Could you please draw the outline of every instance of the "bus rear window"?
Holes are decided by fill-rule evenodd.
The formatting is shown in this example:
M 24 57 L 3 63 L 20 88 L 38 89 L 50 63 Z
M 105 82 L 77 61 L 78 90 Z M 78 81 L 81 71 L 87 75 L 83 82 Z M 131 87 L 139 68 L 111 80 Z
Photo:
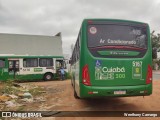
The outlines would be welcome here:
M 93 47 L 110 46 L 130 46 L 135 47 L 142 48 L 146 49 L 147 47 L 147 32 L 145 27 L 136 26 L 122 25 L 104 24 L 105 25 L 101 24 L 102 25 L 97 24 L 99 25 L 89 25 L 88 28 L 88 47 Z
M 89 50 L 93 56 L 98 57 L 102 57 L 125 58 L 129 58 L 138 57 L 136 58 L 142 57 L 144 56 L 147 50 L 147 27 L 143 25 L 144 26 L 139 25 L 135 26 L 131 25 L 107 24 L 89 24 L 88 27 L 88 46 Z

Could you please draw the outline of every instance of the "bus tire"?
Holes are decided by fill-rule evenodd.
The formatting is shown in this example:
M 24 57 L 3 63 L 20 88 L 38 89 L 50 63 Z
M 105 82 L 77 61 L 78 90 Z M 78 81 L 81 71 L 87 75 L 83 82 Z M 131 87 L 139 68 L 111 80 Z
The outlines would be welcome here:
M 72 74 L 71 79 L 71 84 L 74 90 L 74 82 L 72 82 L 76 79 L 75 78 Z
M 73 88 L 72 78 L 71 80 L 71 85 Z
M 75 88 L 75 80 L 74 82 L 74 95 L 75 99 L 80 99 L 80 98 L 77 94 Z
M 53 78 L 53 74 L 51 73 L 46 73 L 44 76 L 44 80 L 52 80 Z
M 77 95 L 76 91 L 74 91 L 74 95 L 75 99 L 80 99 Z
M 73 88 L 73 78 L 71 76 L 71 85 Z

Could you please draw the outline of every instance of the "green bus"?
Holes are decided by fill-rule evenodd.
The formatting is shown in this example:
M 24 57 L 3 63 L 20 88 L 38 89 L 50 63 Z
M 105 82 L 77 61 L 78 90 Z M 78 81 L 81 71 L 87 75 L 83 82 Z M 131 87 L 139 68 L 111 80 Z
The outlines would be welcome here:
M 71 75 L 72 77 L 71 82 L 73 86 L 74 90 L 74 94 L 75 98 L 89 98 L 111 96 L 147 96 L 152 94 L 152 49 L 150 35 L 149 25 L 145 23 L 135 21 L 112 19 L 85 19 L 82 23 L 78 37 L 72 54 L 70 64 L 71 62 Z
M 60 79 L 59 69 L 62 67 L 65 69 L 66 73 L 66 78 L 68 75 L 66 64 L 64 59 L 63 56 L 34 56 L 22 55 L 24 56 L 16 55 L 0 55 L 0 81 L 13 80 L 41 80 L 41 79 L 45 80 Z

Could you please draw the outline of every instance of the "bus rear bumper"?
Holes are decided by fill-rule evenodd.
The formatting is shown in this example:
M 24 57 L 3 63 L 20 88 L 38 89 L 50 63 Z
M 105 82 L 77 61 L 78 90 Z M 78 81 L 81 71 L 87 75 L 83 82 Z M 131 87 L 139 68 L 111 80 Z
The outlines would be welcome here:
M 81 83 L 80 97 L 82 98 L 103 97 L 111 96 L 115 97 L 122 96 L 147 96 L 152 94 L 152 84 L 144 85 L 128 86 L 116 86 L 110 87 L 94 86 L 85 86 L 85 85 Z

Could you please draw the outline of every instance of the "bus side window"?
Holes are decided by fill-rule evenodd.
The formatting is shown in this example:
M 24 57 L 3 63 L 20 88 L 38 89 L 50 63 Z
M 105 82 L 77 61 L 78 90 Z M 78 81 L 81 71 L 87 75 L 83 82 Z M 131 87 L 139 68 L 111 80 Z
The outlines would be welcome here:
M 0 59 L 0 68 L 4 68 L 5 66 L 5 60 L 4 59 Z
M 26 67 L 26 59 L 23 59 L 23 67 Z
M 38 67 L 38 59 L 36 58 L 25 58 L 27 59 L 23 59 L 23 66 L 26 67 Z
M 49 67 L 53 66 L 53 59 L 51 58 L 40 58 L 39 61 L 39 66 L 42 67 Z

